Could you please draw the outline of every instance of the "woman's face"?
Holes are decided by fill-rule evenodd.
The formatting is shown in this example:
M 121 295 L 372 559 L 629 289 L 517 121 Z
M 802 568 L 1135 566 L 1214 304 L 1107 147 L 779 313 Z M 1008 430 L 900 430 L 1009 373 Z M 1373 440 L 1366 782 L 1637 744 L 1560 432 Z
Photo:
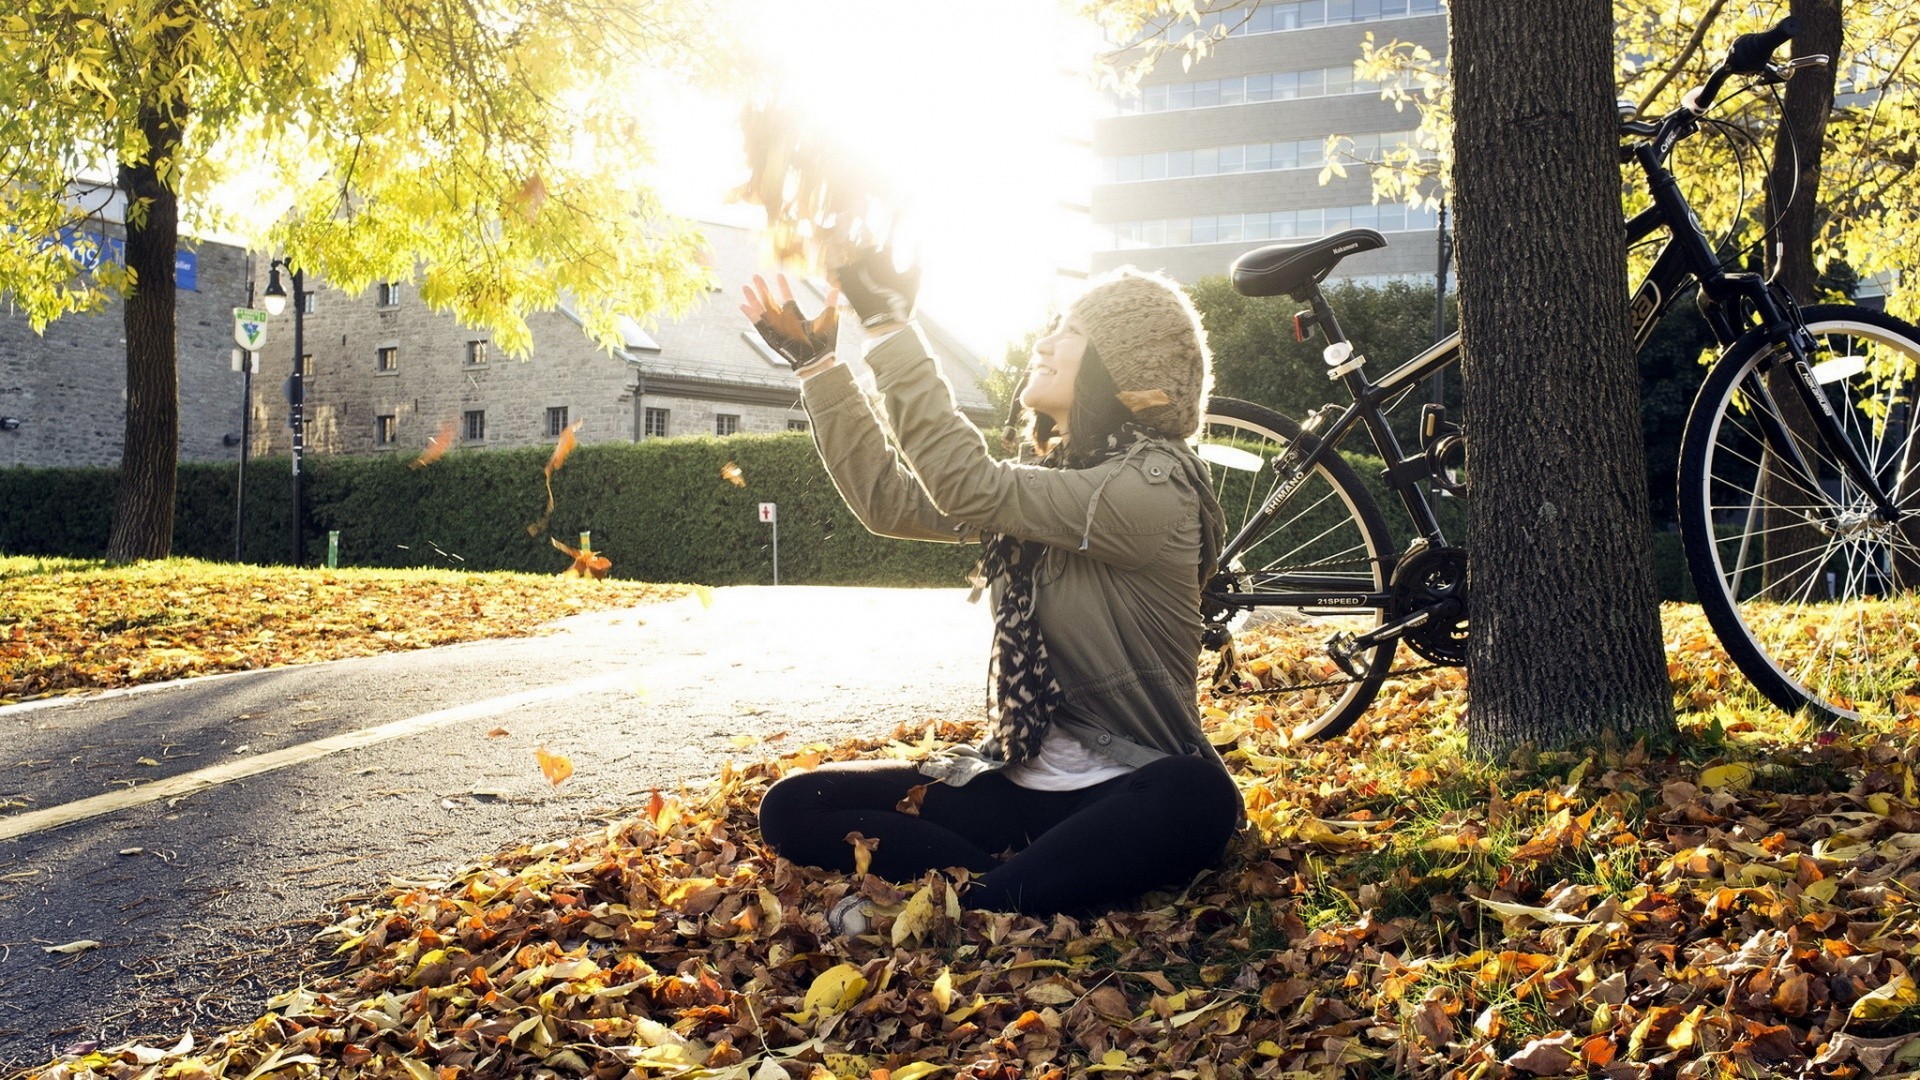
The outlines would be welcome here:
M 1087 345 L 1086 329 L 1076 320 L 1070 317 L 1061 320 L 1035 344 L 1028 366 L 1028 378 L 1019 398 L 1025 407 L 1052 420 L 1056 427 L 1064 429 L 1074 401 L 1074 388 Z

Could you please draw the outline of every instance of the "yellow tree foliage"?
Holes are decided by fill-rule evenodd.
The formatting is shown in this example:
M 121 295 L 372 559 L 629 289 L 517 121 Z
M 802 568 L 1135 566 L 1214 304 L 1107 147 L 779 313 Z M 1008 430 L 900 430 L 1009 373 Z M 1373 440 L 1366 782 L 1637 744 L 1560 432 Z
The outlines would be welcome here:
M 99 214 L 103 198 L 74 199 L 74 183 L 113 182 L 117 170 L 149 164 L 180 201 L 182 228 L 191 233 L 232 231 L 351 292 L 379 279 L 417 281 L 424 301 L 494 331 L 508 350 L 527 347 L 526 314 L 554 307 L 564 293 L 598 339 L 612 343 L 618 315 L 645 316 L 689 302 L 704 280 L 694 231 L 664 215 L 653 193 L 634 177 L 647 149 L 630 111 L 637 71 L 699 77 L 715 33 L 703 4 L 661 0 L 481 0 L 468 4 L 394 0 L 20 0 L 0 22 L 0 289 L 39 327 L 65 313 L 96 308 L 108 292 L 130 285 L 124 272 L 80 273 L 85 253 L 49 240 Z M 282 216 L 261 226 L 254 206 L 234 206 L 225 184 L 249 175 Z M 155 114 L 179 121 L 172 145 L 150 145 Z M 137 200 L 127 215 L 137 229 L 147 207 Z
M 1908 239 L 1920 222 L 1920 178 L 1913 168 L 1920 151 L 1920 69 L 1914 55 L 1920 40 L 1920 10 L 1888 0 L 1842 0 L 1843 50 L 1834 60 L 1838 80 L 1835 105 L 1826 127 L 1818 196 L 1820 226 L 1811 253 L 1813 265 L 1824 272 L 1845 268 L 1862 279 L 1888 274 L 1898 280 L 1920 269 L 1920 251 Z M 1770 27 L 1789 14 L 1786 0 L 1736 6 L 1720 0 L 1615 0 L 1618 97 L 1654 117 L 1671 109 L 1725 57 L 1735 37 Z M 1764 181 L 1781 112 L 1778 97 L 1766 91 L 1721 99 L 1713 114 L 1754 137 L 1753 146 L 1705 130 L 1670 160 L 1710 235 L 1752 243 L 1768 223 Z M 1442 197 L 1451 158 L 1450 88 L 1444 67 L 1419 46 L 1397 41 L 1377 45 L 1368 37 L 1356 73 L 1391 87 L 1383 92 L 1420 113 L 1419 149 L 1384 151 L 1373 178 L 1376 199 L 1432 204 Z M 1890 310 L 1910 318 L 1920 313 L 1920 299 L 1909 290 L 1892 290 L 1887 300 Z M 1623 211 L 1636 211 L 1648 201 L 1637 176 L 1625 176 Z M 1653 249 L 1642 249 L 1638 258 L 1650 261 Z

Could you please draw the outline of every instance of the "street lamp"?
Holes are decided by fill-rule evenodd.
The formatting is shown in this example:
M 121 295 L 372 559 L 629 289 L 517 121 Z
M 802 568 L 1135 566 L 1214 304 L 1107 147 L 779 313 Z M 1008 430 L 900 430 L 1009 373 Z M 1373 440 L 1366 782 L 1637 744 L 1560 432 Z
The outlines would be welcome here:
M 293 562 L 297 567 L 304 564 L 304 520 L 302 490 L 303 486 L 302 464 L 304 449 L 304 313 L 305 309 L 304 270 L 289 267 L 285 259 L 275 259 L 271 261 L 269 282 L 263 294 L 263 305 L 270 315 L 276 316 L 285 310 L 289 295 L 281 280 L 281 269 L 291 269 L 293 288 L 293 366 L 286 392 L 289 403 L 289 418 L 292 431 L 292 462 Z

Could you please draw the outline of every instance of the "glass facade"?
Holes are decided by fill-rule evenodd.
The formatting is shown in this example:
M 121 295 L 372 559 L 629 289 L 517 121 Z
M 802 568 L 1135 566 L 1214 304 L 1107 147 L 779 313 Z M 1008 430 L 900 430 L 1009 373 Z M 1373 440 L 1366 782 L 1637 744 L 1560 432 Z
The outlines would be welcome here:
M 1103 183 L 1129 183 L 1150 180 L 1322 167 L 1326 161 L 1326 138 L 1315 138 L 1285 142 L 1248 144 L 1189 150 L 1178 150 L 1102 158 L 1100 176 Z M 1416 132 L 1406 131 L 1354 135 L 1340 145 L 1336 156 L 1343 161 L 1363 162 L 1378 159 L 1383 147 L 1390 150 L 1416 146 Z M 1421 156 L 1432 156 L 1429 150 Z
M 1115 223 L 1109 227 L 1110 250 L 1119 250 L 1275 240 L 1310 239 L 1354 228 L 1370 228 L 1384 233 L 1428 231 L 1437 228 L 1437 212 L 1396 203 L 1389 204 L 1225 214 Z

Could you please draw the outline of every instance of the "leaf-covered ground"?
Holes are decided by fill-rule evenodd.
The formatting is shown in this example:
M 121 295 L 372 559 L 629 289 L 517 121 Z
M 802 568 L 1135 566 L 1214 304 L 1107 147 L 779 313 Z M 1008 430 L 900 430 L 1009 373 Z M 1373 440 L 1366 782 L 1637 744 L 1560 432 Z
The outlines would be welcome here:
M 551 619 L 586 611 L 627 606 L 685 595 L 691 587 L 570 579 L 511 573 L 468 573 L 440 570 L 329 570 L 220 564 L 181 559 L 116 566 L 90 561 L 0 557 L 0 705 L 35 697 L 128 686 L 183 677 L 420 648 L 484 638 L 524 636 Z
M 1527 755 L 1494 767 L 1464 758 L 1462 676 L 1453 670 L 1391 683 L 1370 717 L 1339 741 L 1289 746 L 1259 698 L 1207 699 L 1205 713 L 1246 795 L 1250 819 L 1223 865 L 1185 888 L 1100 917 L 1041 919 L 957 910 L 941 877 L 899 886 L 811 871 L 769 858 L 753 824 L 757 797 L 784 771 L 860 755 L 911 756 L 967 730 L 902 728 L 884 743 L 822 747 L 725 771 L 708 786 L 654 801 L 602 833 L 507 851 L 437 887 L 411 887 L 345 913 L 325 938 L 337 961 L 276 999 L 255 1024 L 199 1042 L 93 1050 L 43 1069 L 45 1078 L 379 1076 L 450 1080 L 478 1077 L 991 1078 L 1114 1075 L 1191 1077 L 1446 1076 L 1883 1076 L 1920 1067 L 1920 990 L 1909 967 L 1920 952 L 1920 820 L 1914 715 L 1837 732 L 1781 717 L 1750 701 L 1693 610 L 1669 610 L 1669 655 L 1686 736 L 1678 752 Z M 823 912 L 852 888 L 881 906 L 870 934 L 845 940 L 828 934 Z

